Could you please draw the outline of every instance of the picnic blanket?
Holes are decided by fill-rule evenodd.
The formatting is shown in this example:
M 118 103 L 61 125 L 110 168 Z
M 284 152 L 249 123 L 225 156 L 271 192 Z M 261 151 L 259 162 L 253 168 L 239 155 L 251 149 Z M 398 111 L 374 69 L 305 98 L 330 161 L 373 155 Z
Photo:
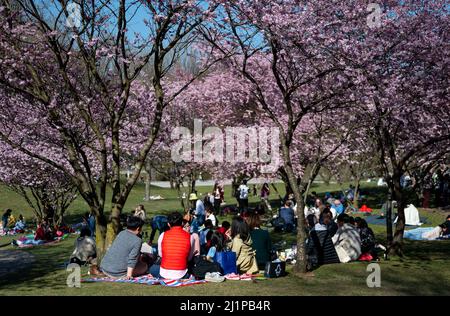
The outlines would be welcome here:
M 424 227 L 422 228 L 418 228 L 410 230 L 404 231 L 404 236 L 402 236 L 406 239 L 415 240 L 431 240 L 423 237 L 425 236 L 422 236 L 426 233 L 429 233 L 435 229 L 432 227 Z M 439 239 L 434 239 L 437 240 Z
M 43 246 L 43 245 L 47 246 L 56 244 L 66 239 L 69 235 L 70 234 L 66 234 L 61 237 L 57 237 L 52 241 L 34 240 L 34 235 L 28 235 L 21 238 L 12 243 L 15 245 L 19 247 L 20 248 L 30 248 L 38 246 Z
M 7 236 L 14 236 L 19 234 L 23 234 L 25 232 L 21 231 L 23 232 L 20 231 L 16 231 L 15 229 L 4 230 L 3 228 L 0 228 L 0 237 Z
M 161 285 L 169 287 L 182 287 L 208 283 L 204 280 L 196 280 L 192 278 L 183 280 L 171 280 L 159 279 L 155 278 L 151 275 L 147 275 L 128 280 L 124 279 L 120 279 L 108 277 L 96 278 L 90 278 L 82 279 L 81 282 L 86 283 L 95 283 L 99 282 L 114 283 L 142 284 L 147 285 Z

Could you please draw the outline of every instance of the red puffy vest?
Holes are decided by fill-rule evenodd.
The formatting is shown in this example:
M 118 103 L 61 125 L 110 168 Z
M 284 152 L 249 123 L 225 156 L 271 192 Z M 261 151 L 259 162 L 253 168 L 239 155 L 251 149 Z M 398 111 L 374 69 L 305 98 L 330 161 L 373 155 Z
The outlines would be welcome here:
M 162 243 L 162 256 L 161 267 L 168 270 L 183 270 L 187 269 L 188 259 L 191 247 L 190 238 L 190 234 L 182 229 L 182 227 L 172 227 L 169 231 L 164 232 Z

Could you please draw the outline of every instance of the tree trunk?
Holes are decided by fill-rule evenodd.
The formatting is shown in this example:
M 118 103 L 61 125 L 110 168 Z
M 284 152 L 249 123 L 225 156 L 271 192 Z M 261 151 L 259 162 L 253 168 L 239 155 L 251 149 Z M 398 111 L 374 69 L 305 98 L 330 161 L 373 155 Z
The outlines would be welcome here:
M 355 186 L 354 193 L 353 204 L 354 208 L 359 209 L 359 192 L 360 186 L 361 176 L 358 172 L 358 174 L 355 181 Z
M 151 171 L 149 170 L 147 170 L 147 175 L 145 185 L 145 201 L 150 201 L 150 194 L 151 176 Z
M 104 214 L 96 216 L 96 241 L 97 257 L 100 261 L 103 258 L 106 253 L 106 252 L 109 247 L 107 240 L 107 232 L 108 228 L 106 216 Z M 98 212 L 94 211 L 92 212 L 98 214 Z
M 280 138 L 282 146 L 283 159 L 285 172 L 289 182 L 288 182 L 291 188 L 295 198 L 297 202 L 297 207 L 296 212 L 298 216 L 297 229 L 297 257 L 296 263 L 294 268 L 294 272 L 299 274 L 303 274 L 307 272 L 306 240 L 307 237 L 305 227 L 306 229 L 306 222 L 304 214 L 304 209 L 305 205 L 303 201 L 301 189 L 300 188 L 292 166 L 289 148 L 286 143 L 286 139 L 284 139 L 284 135 L 280 133 Z
M 389 188 L 387 203 L 387 207 L 385 217 L 386 215 L 386 222 L 387 242 L 389 247 L 391 246 L 393 241 L 392 224 L 392 212 L 393 206 L 392 201 L 393 193 L 391 185 Z
M 390 248 L 390 253 L 400 256 L 403 256 L 403 236 L 405 228 L 405 201 L 403 189 L 400 183 L 400 178 L 402 173 L 396 172 L 393 179 L 394 198 L 397 202 L 398 219 L 397 220 L 394 237 L 393 238 L 393 242 Z

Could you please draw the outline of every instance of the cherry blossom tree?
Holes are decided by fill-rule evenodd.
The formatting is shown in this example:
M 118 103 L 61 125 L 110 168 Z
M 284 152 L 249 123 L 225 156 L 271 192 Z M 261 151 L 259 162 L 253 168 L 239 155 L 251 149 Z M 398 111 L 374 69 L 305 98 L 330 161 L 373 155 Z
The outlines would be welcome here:
M 391 223 L 388 222 L 388 239 L 393 253 L 402 255 L 402 241 L 405 224 L 404 209 L 407 203 L 401 183 L 401 177 L 415 164 L 420 161 L 424 162 L 438 155 L 442 155 L 449 146 L 450 135 L 448 126 L 450 110 L 448 95 L 449 80 L 448 75 L 449 49 L 448 32 L 449 24 L 448 5 L 443 1 L 423 2 L 413 1 L 405 3 L 386 3 L 379 27 L 366 32 L 363 40 L 346 54 L 347 63 L 359 72 L 358 92 L 361 96 L 361 119 L 365 119 L 365 130 L 366 136 L 377 151 L 378 164 L 388 184 L 391 199 L 398 202 L 398 220 L 393 237 Z
M 53 221 L 53 225 L 57 225 L 62 224 L 65 212 L 77 196 L 75 187 L 64 174 L 40 161 L 32 158 L 4 144 L 1 144 L 0 155 L 0 181 L 10 189 L 15 192 L 23 198 L 34 212 L 35 216 L 38 221 L 47 218 Z
M 169 91 L 166 85 L 170 82 L 169 76 L 176 61 L 186 56 L 196 41 L 195 31 L 203 23 L 213 18 L 217 4 L 213 1 L 158 1 L 79 1 L 78 15 L 69 9 L 67 1 L 46 2 L 17 0 L 20 10 L 14 11 L 4 0 L 1 6 L 0 65 L 0 93 L 3 100 L 8 100 L 10 106 L 2 108 L 2 129 L 0 133 L 1 140 L 10 146 L 63 172 L 74 184 L 97 218 L 98 248 L 102 253 L 120 230 L 120 214 L 134 185 L 138 179 L 148 154 L 154 144 L 160 128 L 163 112 L 180 93 L 215 62 L 206 51 L 202 58 L 196 74 L 191 76 L 175 91 Z M 138 151 L 133 160 L 134 172 L 124 185 L 120 181 L 120 172 L 127 146 L 123 139 L 124 129 L 133 128 L 130 112 L 130 100 L 141 100 L 140 108 L 146 110 L 148 124 L 143 143 L 131 145 L 130 151 Z M 43 133 L 29 139 L 25 127 L 30 119 L 36 121 Z M 105 214 L 106 189 L 110 183 L 112 190 L 111 226 Z M 48 134 L 60 143 L 46 151 L 40 148 Z M 141 31 L 132 31 L 129 26 L 137 21 L 145 26 Z M 23 115 L 16 117 L 10 115 L 21 111 Z

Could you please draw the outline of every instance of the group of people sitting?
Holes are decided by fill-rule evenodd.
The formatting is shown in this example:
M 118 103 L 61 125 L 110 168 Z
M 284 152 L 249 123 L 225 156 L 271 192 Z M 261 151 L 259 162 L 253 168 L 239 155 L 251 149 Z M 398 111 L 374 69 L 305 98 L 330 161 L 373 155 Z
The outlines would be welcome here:
M 265 267 L 266 263 L 270 261 L 272 246 L 270 236 L 268 231 L 261 229 L 261 220 L 258 214 L 249 212 L 246 218 L 236 215 L 231 224 L 225 221 L 219 226 L 217 220 L 207 219 L 197 231 L 192 231 L 192 224 L 196 219 L 190 218 L 178 212 L 174 212 L 167 216 L 156 216 L 151 220 L 152 232 L 148 245 L 152 245 L 155 231 L 159 230 L 160 234 L 157 241 L 156 252 L 152 246 L 150 252 L 144 252 L 143 228 L 146 223 L 135 214 L 127 218 L 126 229 L 119 233 L 101 261 L 100 270 L 97 264 L 97 257 L 94 239 L 90 235 L 88 227 L 82 230 L 70 259 L 72 263 L 76 263 L 81 265 L 90 264 L 90 273 L 94 275 L 104 275 L 114 278 L 131 278 L 150 274 L 156 278 L 175 280 L 188 278 L 192 275 L 197 276 L 195 272 L 197 266 L 206 262 L 215 263 L 219 253 L 232 250 L 236 255 L 236 267 L 239 274 L 248 276 L 257 273 Z M 222 272 L 220 265 L 211 264 L 211 272 Z M 212 210 L 210 215 L 215 215 Z
M 16 221 L 16 219 L 12 213 L 12 209 L 7 209 L 2 216 L 1 224 L 0 229 L 0 233 L 6 235 L 6 234 L 13 235 L 17 234 L 24 233 L 26 228 L 26 224 L 24 218 L 21 213 Z
M 379 250 L 387 250 L 381 245 L 376 243 L 375 236 L 372 230 L 364 219 L 359 217 L 354 218 L 344 213 L 339 214 L 336 221 L 333 220 L 333 212 L 328 208 L 324 208 L 318 217 L 314 214 L 307 215 L 307 221 L 309 237 L 307 241 L 307 250 L 309 267 L 312 269 L 324 264 L 339 263 L 346 263 L 351 261 L 362 260 L 369 261 L 378 259 L 378 254 Z

